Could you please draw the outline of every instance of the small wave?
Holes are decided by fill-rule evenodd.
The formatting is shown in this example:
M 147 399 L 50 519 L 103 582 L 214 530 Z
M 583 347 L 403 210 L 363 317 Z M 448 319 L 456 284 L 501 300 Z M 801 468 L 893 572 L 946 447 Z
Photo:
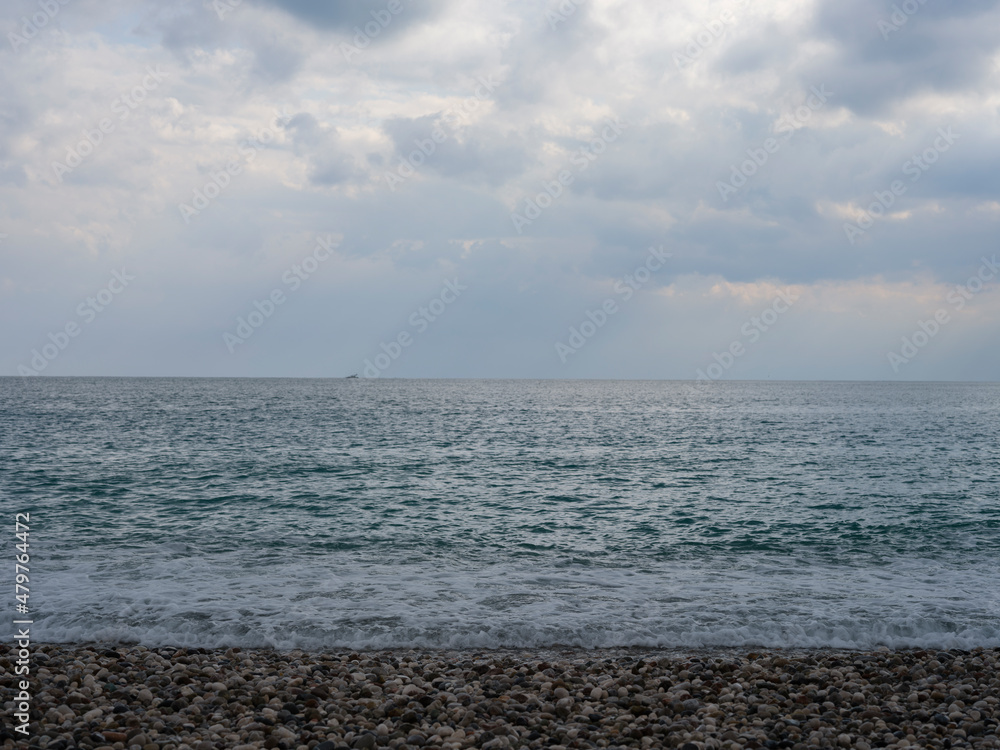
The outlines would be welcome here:
M 48 617 L 36 623 L 36 630 L 45 642 L 107 641 L 155 646 L 274 648 L 285 649 L 368 649 L 417 648 L 452 649 L 540 649 L 566 646 L 585 649 L 625 647 L 658 648 L 828 648 L 859 650 L 915 648 L 964 649 L 1000 647 L 1000 628 L 983 626 L 950 632 L 934 622 L 922 627 L 906 623 L 881 623 L 877 625 L 783 624 L 775 621 L 746 626 L 660 630 L 605 626 L 563 628 L 524 623 L 499 626 L 481 623 L 468 627 L 438 627 L 397 624 L 344 624 L 327 629 L 315 624 L 290 625 L 286 619 L 255 622 L 210 622 L 211 617 L 197 617 L 190 620 L 164 621 L 146 624 L 108 623 L 95 627 L 93 622 L 65 624 Z
M 921 560 L 906 560 L 894 567 L 864 570 L 843 565 L 804 567 L 779 556 L 760 558 L 755 565 L 651 564 L 640 569 L 606 567 L 573 558 L 540 566 L 537 560 L 464 568 L 452 562 L 406 564 L 404 560 L 359 562 L 354 552 L 334 551 L 287 560 L 278 555 L 266 563 L 239 550 L 200 561 L 172 547 L 128 566 L 102 559 L 76 560 L 45 576 L 44 615 L 35 618 L 34 634 L 42 641 L 106 640 L 161 645 L 299 648 L 543 648 L 566 645 L 582 648 L 638 647 L 659 648 L 744 647 L 793 648 L 947 648 L 1000 647 L 1000 600 L 975 594 L 989 589 L 996 577 L 991 565 L 958 570 Z

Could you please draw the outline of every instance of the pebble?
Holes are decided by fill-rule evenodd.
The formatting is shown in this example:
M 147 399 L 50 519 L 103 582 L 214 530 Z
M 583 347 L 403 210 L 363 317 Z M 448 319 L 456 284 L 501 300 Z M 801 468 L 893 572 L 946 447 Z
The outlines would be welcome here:
M 102 750 L 218 750 L 222 748 L 281 750 L 404 750 L 427 747 L 443 750 L 535 748 L 657 748 L 709 750 L 842 748 L 852 750 L 893 747 L 1000 749 L 1000 649 L 879 651 L 611 650 L 318 652 L 228 649 L 151 648 L 106 644 L 37 644 L 32 675 L 31 735 L 25 744 L 6 726 L 0 730 L 0 747 Z M 8 716 L 15 709 L 14 649 L 0 644 L 0 699 Z

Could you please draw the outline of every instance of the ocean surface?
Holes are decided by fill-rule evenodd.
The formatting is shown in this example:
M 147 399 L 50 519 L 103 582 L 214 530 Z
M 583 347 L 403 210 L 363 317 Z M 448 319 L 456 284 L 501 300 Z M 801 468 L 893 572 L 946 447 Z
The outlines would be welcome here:
M 11 635 L 15 512 L 30 511 L 30 607 L 36 641 L 121 640 L 150 645 L 320 647 L 807 647 L 1000 646 L 1000 384 L 972 384 L 568 381 L 459 381 L 226 379 L 2 378 L 0 382 L 0 503 L 8 533 L 4 636 Z

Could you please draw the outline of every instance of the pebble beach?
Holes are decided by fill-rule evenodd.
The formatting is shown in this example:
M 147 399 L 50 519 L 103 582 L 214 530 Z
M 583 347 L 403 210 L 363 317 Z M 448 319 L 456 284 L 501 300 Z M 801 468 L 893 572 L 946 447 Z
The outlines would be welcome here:
M 27 741 L 5 721 L 0 747 L 189 750 L 272 748 L 299 750 L 442 748 L 680 748 L 684 750 L 752 748 L 999 748 L 1000 650 L 759 651 L 735 650 L 675 651 L 615 650 L 302 652 L 253 649 L 148 648 L 115 644 L 47 644 L 32 649 L 31 729 Z M 14 648 L 0 650 L 0 692 L 8 719 L 15 710 Z

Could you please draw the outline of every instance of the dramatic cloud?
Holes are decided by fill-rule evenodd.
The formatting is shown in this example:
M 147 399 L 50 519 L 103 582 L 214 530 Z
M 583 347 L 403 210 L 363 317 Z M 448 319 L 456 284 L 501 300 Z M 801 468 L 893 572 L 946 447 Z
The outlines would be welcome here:
M 1000 223 L 1000 40 L 1000 0 L 946 4 L 937 0 L 660 3 L 619 0 L 505 1 L 320 0 L 12 0 L 0 17 L 0 308 L 8 324 L 0 335 L 0 367 L 5 374 L 344 375 L 376 363 L 379 376 L 584 377 L 868 378 L 998 380 L 1000 374 L 997 252 Z M 735 342 L 746 347 L 727 367 L 717 362 Z M 651 247 L 670 258 L 652 263 Z

